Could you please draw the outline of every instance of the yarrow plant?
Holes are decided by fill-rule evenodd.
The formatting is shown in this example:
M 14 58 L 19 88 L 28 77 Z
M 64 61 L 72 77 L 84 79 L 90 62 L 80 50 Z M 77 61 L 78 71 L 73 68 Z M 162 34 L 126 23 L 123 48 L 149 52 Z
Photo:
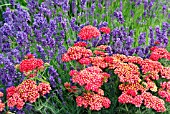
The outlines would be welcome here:
M 76 101 L 78 106 L 84 106 L 84 108 L 90 107 L 90 110 L 101 110 L 102 106 L 109 108 L 110 101 L 107 97 L 107 101 L 108 106 L 102 105 L 103 101 L 101 96 L 105 95 L 104 94 L 104 90 L 100 89 L 104 82 L 106 83 L 111 75 L 102 71 L 105 69 L 113 70 L 115 75 L 117 75 L 121 83 L 119 86 L 119 88 L 122 92 L 118 99 L 119 102 L 124 104 L 128 103 L 133 104 L 137 107 L 141 107 L 143 104 L 147 108 L 151 108 L 159 112 L 166 112 L 165 104 L 164 100 L 152 94 L 157 92 L 162 98 L 166 98 L 166 102 L 169 98 L 166 87 L 166 81 L 162 85 L 157 81 L 163 78 L 168 79 L 168 74 L 169 68 L 164 67 L 160 62 L 149 59 L 144 59 L 140 57 L 121 55 L 123 54 L 116 54 L 110 55 L 106 52 L 107 46 L 102 45 L 98 46 L 95 50 L 91 51 L 91 54 L 85 57 L 79 53 L 87 52 L 83 50 L 87 50 L 85 47 L 80 47 L 83 45 L 76 45 L 81 43 L 77 42 L 75 46 L 69 48 L 67 53 L 63 54 L 62 59 L 63 61 L 68 62 L 72 60 L 76 60 L 78 62 L 82 65 L 86 65 L 87 68 L 85 68 L 79 71 L 75 70 L 71 70 L 69 74 L 71 77 L 71 82 L 75 84 L 80 84 L 75 87 L 70 85 L 67 81 L 65 84 L 65 88 L 70 92 L 76 95 Z M 166 58 L 169 53 L 166 50 L 162 51 L 158 51 L 163 48 L 152 47 L 151 50 L 157 54 L 157 56 L 161 56 Z M 95 96 L 101 100 L 100 103 L 97 103 L 98 100 L 93 101 L 93 96 Z M 82 50 L 76 51 L 70 51 L 74 48 L 78 49 L 82 48 Z M 69 59 L 72 55 L 76 55 L 75 59 Z M 157 82 L 163 89 L 159 88 Z M 81 85 L 84 89 L 77 87 Z M 83 96 L 80 96 L 80 91 Z M 150 56 L 152 58 L 152 52 Z M 79 95 L 77 98 L 77 94 Z

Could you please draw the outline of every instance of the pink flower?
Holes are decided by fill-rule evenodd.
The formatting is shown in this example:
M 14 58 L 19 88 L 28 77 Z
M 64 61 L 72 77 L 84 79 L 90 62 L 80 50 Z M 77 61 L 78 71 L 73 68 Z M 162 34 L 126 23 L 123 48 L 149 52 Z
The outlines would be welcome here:
M 76 99 L 76 101 L 77 105 L 81 107 L 84 106 L 84 108 L 88 108 L 86 107 L 90 106 L 90 110 L 97 110 L 97 111 L 101 110 L 102 107 L 109 108 L 111 103 L 109 99 L 107 98 L 94 93 L 86 93 L 88 94 L 84 93 L 83 96 L 78 96 Z
M 68 54 L 66 53 L 62 55 L 62 60 L 63 62 L 67 62 L 71 60 Z
M 80 31 L 78 35 L 82 40 L 87 40 L 101 36 L 100 35 L 100 33 L 98 29 L 97 28 L 90 25 L 83 27 Z
M 72 79 L 73 83 L 77 83 L 81 86 L 85 86 L 86 91 L 87 90 L 91 90 L 97 92 L 98 92 L 98 90 L 103 84 L 104 80 L 108 80 L 106 79 L 110 77 L 108 76 L 109 74 L 106 76 L 105 72 L 104 75 L 102 71 L 100 68 L 99 68 L 95 66 L 91 67 L 89 67 L 85 69 L 84 69 L 77 73 L 72 73 L 76 71 L 72 71 L 71 75 L 72 74 L 73 74 L 72 77 Z
M 101 27 L 99 30 L 104 33 L 107 34 L 109 34 L 111 30 L 110 29 L 109 27 Z
M 132 101 L 132 105 L 133 103 L 136 107 L 140 107 L 142 105 L 143 101 L 143 97 L 141 95 L 137 95 L 137 97 L 136 95 Z
M 2 112 L 4 110 L 5 106 L 5 104 L 1 102 L 0 103 L 0 112 Z
M 38 85 L 38 87 L 39 93 L 43 96 L 48 93 L 50 93 L 51 88 L 50 85 L 50 84 L 42 82 Z
M 3 97 L 4 94 L 1 92 L 0 93 L 0 97 Z
M 132 96 L 128 95 L 127 94 L 123 92 L 120 96 L 119 95 L 118 102 L 119 102 L 123 104 L 127 103 L 131 103 L 133 100 Z
M 39 67 L 43 66 L 44 62 L 40 59 L 32 58 L 24 60 L 20 63 L 20 71 L 22 72 L 26 72 L 31 71 Z
M 91 62 L 89 58 L 83 58 L 78 61 L 80 64 L 87 65 L 91 63 Z
M 131 90 L 133 89 L 129 89 L 126 91 L 128 95 L 130 95 L 134 97 L 137 95 L 137 91 Z
M 6 89 L 7 95 L 7 99 L 11 97 L 16 91 L 16 88 L 13 86 L 10 87 Z

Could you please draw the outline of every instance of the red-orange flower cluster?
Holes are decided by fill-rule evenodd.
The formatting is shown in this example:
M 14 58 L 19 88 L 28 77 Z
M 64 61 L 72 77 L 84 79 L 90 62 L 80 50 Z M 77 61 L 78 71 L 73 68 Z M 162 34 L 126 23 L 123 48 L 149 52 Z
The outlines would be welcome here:
M 150 57 L 151 60 L 156 61 L 157 61 L 162 58 L 166 58 L 166 59 L 170 60 L 170 53 L 164 48 L 152 47 L 151 50 L 152 51 Z
M 31 78 L 36 76 L 38 71 L 40 71 L 44 70 L 45 67 L 44 66 L 43 67 L 44 63 L 41 59 L 33 58 L 35 57 L 31 54 L 28 54 L 25 56 L 25 60 L 21 60 L 23 61 L 19 64 L 15 66 L 15 68 L 20 70 L 20 72 L 23 72 L 25 76 L 29 76 L 27 77 Z
M 83 27 L 80 31 L 78 35 L 82 40 L 88 40 L 94 38 L 96 38 L 100 36 L 100 32 L 97 28 L 90 25 Z
M 33 71 L 33 70 L 42 66 L 43 66 L 44 62 L 40 59 L 32 58 L 24 60 L 20 63 L 20 71 L 23 72 Z
M 109 34 L 111 30 L 110 29 L 109 27 L 101 27 L 99 30 L 104 33 L 107 34 Z

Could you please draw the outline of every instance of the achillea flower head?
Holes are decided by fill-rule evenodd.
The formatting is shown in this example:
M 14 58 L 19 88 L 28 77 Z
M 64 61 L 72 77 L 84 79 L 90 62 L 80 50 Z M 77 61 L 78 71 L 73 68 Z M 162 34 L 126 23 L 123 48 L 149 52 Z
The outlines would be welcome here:
M 170 81 L 166 82 L 163 82 L 160 84 L 161 88 L 159 89 L 158 94 L 159 96 L 166 99 L 166 102 L 170 102 Z
M 142 68 L 142 72 L 143 74 L 147 74 L 149 72 L 153 72 L 151 71 L 156 72 L 157 72 L 157 73 L 161 71 L 163 68 L 163 67 L 160 62 L 156 61 L 153 61 L 149 59 L 147 59 L 143 60 L 143 61 L 140 65 Z
M 62 60 L 63 62 L 67 62 L 71 61 L 71 60 L 68 54 L 66 53 L 62 55 Z
M 121 63 L 123 64 L 119 64 L 119 66 L 117 66 L 117 67 L 114 71 L 115 74 L 117 74 L 120 80 L 120 82 L 124 82 L 133 83 L 139 82 L 138 81 L 140 78 L 140 74 L 138 66 L 132 63 L 127 63 L 129 64 L 125 63 Z
M 149 58 L 154 61 L 157 61 L 162 58 L 166 58 L 166 59 L 170 60 L 169 55 L 170 57 L 170 53 L 164 48 L 160 48 L 154 47 L 151 49 L 152 51 Z
M 85 26 L 81 29 L 79 34 L 77 35 L 83 40 L 88 40 L 94 38 L 96 38 L 100 36 L 100 32 L 97 28 L 90 25 L 86 26 Z
M 36 101 L 36 99 L 40 97 L 39 91 L 37 90 L 39 90 L 38 86 L 37 86 L 35 81 L 31 80 L 28 79 L 28 80 L 23 81 L 21 84 L 16 87 L 16 93 L 17 93 L 21 96 L 19 97 L 25 101 L 23 102 L 27 102 L 28 101 L 32 103 Z
M 51 89 L 50 84 L 42 82 L 38 85 L 38 90 L 41 95 L 44 96 L 45 94 L 49 93 Z
M 125 93 L 123 93 L 119 96 L 118 101 L 119 102 L 123 104 L 127 103 L 131 103 L 133 99 L 132 96 L 129 95 Z
M 136 82 L 137 83 L 130 84 L 124 85 L 126 84 L 120 84 L 119 87 L 120 90 L 128 94 L 131 94 L 133 96 L 134 95 L 135 97 L 135 94 L 138 95 L 135 93 L 139 91 L 142 92 L 146 91 L 146 88 L 142 85 L 140 83 Z
M 157 97 L 152 95 L 152 94 L 148 92 L 144 92 L 143 94 L 142 92 L 142 95 L 144 99 L 144 105 L 148 108 L 153 108 L 154 109 L 158 112 L 165 112 L 166 110 L 165 105 L 164 107 L 165 102 L 161 99 Z
M 40 97 L 40 95 L 43 95 L 44 96 L 47 92 L 48 94 L 51 89 L 50 85 L 46 83 L 41 83 L 37 86 L 35 81 L 28 79 L 24 81 L 21 84 L 16 87 L 13 86 L 9 88 L 7 88 L 7 100 L 8 98 L 7 105 L 10 107 L 14 107 L 15 105 L 17 109 L 21 110 L 25 104 L 27 102 L 28 102 L 32 103 L 36 101 L 36 99 Z
M 141 106 L 143 102 L 143 98 L 142 95 L 138 95 L 134 97 L 131 103 L 135 105 L 136 107 L 140 107 Z
M 70 47 L 67 52 L 68 53 L 63 54 L 62 59 L 63 62 L 67 62 L 73 60 L 80 60 L 82 58 L 87 58 L 93 55 L 91 50 L 89 49 L 84 48 L 86 47 L 72 46 L 74 47 Z
M 66 89 L 71 87 L 71 86 L 69 82 L 65 82 L 64 85 L 64 86 Z
M 109 34 L 111 30 L 110 29 L 109 27 L 101 27 L 99 30 L 104 33 L 107 34 Z
M 170 67 L 163 67 L 165 68 L 161 69 L 160 74 L 161 72 L 161 77 L 164 78 L 168 79 L 169 81 L 170 77 Z
M 0 97 L 3 97 L 4 94 L 1 92 L 0 93 Z
M 10 87 L 6 89 L 7 95 L 7 99 L 11 97 L 16 91 L 16 88 L 13 86 Z
M 106 59 L 103 57 L 97 56 L 95 57 L 90 57 L 91 62 L 93 66 L 97 66 L 103 69 L 109 66 L 108 65 L 104 60 Z
M 27 59 L 34 58 L 36 57 L 32 54 L 27 54 L 24 58 Z
M 93 93 L 84 93 L 83 96 L 79 96 L 76 98 L 76 102 L 79 107 L 85 106 L 83 107 L 86 108 L 89 106 L 90 106 L 90 110 L 96 110 L 98 111 L 102 109 L 100 108 L 106 107 L 104 108 L 109 108 L 111 103 L 109 99 L 106 97 L 104 97 L 100 95 Z
M 4 103 L 3 104 L 1 100 L 0 103 L 0 111 L 1 113 L 4 109 L 5 108 L 5 104 Z
M 20 71 L 22 72 L 26 72 L 31 71 L 39 67 L 43 66 L 44 62 L 40 59 L 32 58 L 24 60 L 20 63 Z
M 20 111 L 22 109 L 25 103 L 23 101 L 20 97 L 21 96 L 17 93 L 15 93 L 8 99 L 7 106 L 9 107 L 13 107 L 17 105 Z
M 103 73 L 101 69 L 99 67 L 93 66 L 94 67 L 89 67 L 85 69 L 80 71 L 81 72 L 73 72 L 73 71 L 71 72 L 72 78 L 73 83 L 77 83 L 81 86 L 85 86 L 85 90 L 91 90 L 97 92 L 98 92 L 99 89 L 103 84 L 107 77 L 108 78 L 110 77 L 109 73 L 108 75 L 104 74 Z
M 83 65 L 89 65 L 91 62 L 92 61 L 88 58 L 83 58 L 78 61 L 78 62 Z

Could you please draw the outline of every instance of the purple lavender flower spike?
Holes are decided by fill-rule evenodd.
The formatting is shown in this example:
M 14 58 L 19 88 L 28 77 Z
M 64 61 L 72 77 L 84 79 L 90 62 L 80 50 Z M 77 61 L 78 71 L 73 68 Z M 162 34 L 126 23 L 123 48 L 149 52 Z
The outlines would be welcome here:
M 152 28 L 153 27 L 149 27 L 149 32 L 150 30 L 149 34 L 149 38 L 150 38 L 149 44 L 150 46 L 154 46 L 154 41 L 155 43 L 154 36 L 154 32 Z
M 138 44 L 140 45 L 145 44 L 146 40 L 146 33 L 141 33 L 138 39 Z
M 81 8 L 84 10 L 86 7 L 87 0 L 81 0 Z

